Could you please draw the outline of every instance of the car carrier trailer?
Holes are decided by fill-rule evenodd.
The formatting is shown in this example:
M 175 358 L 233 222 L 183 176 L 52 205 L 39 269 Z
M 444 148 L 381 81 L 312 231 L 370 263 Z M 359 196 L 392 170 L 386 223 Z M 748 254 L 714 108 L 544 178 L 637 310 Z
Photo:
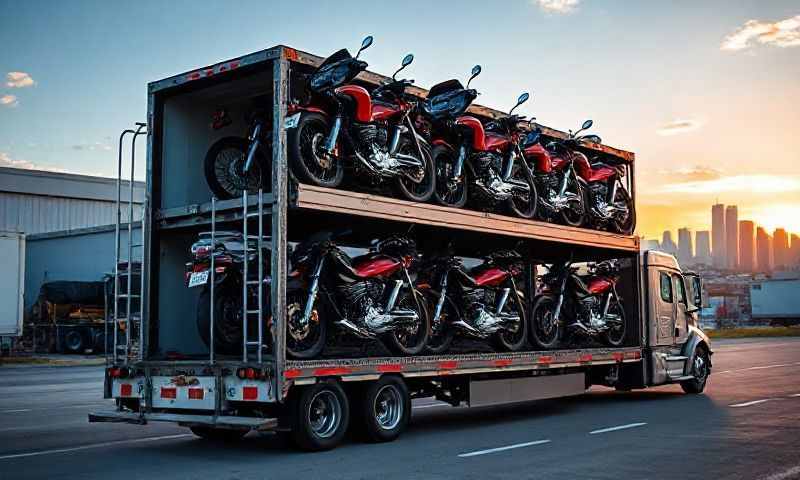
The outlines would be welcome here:
M 114 297 L 114 347 L 105 372 L 105 397 L 117 400 L 115 411 L 90 413 L 89 421 L 141 424 L 162 421 L 186 426 L 201 437 L 237 438 L 252 430 L 289 431 L 300 447 L 315 450 L 337 446 L 351 422 L 374 441 L 392 440 L 401 433 L 411 413 L 411 398 L 433 397 L 454 405 L 490 405 L 581 394 L 594 383 L 626 390 L 680 382 L 687 392 L 702 392 L 710 367 L 711 345 L 696 323 L 696 300 L 685 293 L 699 291 L 696 276 L 684 276 L 674 257 L 664 253 L 640 251 L 639 238 L 483 212 L 415 203 L 365 192 L 317 187 L 296 183 L 287 167 L 285 122 L 288 102 L 301 90 L 301 76 L 320 64 L 321 58 L 283 45 L 148 84 L 148 121 L 120 136 L 120 182 L 124 139 L 147 134 L 147 188 L 141 242 L 129 237 L 127 256 L 118 249 Z M 503 353 L 475 350 L 432 356 L 399 357 L 359 348 L 342 353 L 333 345 L 318 360 L 287 359 L 285 345 L 287 254 L 291 244 L 318 230 L 344 224 L 352 228 L 354 247 L 380 235 L 411 230 L 421 248 L 456 237 L 459 256 L 476 257 L 485 246 L 523 249 L 526 253 L 525 297 L 529 302 L 537 292 L 538 266 L 569 258 L 576 262 L 616 258 L 626 265 L 618 289 L 624 301 L 627 330 L 625 344 L 617 349 L 588 344 L 579 348 Z M 242 323 L 271 321 L 255 335 L 245 333 L 240 355 L 223 355 L 204 345 L 196 331 L 197 291 L 184 285 L 184 263 L 199 232 L 239 231 L 270 247 L 269 298 L 242 307 Z M 208 147 L 223 134 L 209 129 L 209 120 L 218 105 L 226 105 L 235 123 L 230 127 L 243 137 L 248 127 L 241 119 L 255 99 L 270 99 L 272 129 L 272 183 L 270 191 L 246 192 L 241 199 L 215 200 L 203 179 L 202 159 Z M 588 145 L 593 154 L 626 167 L 629 191 L 633 192 L 634 154 L 603 145 Z M 128 293 L 123 285 L 131 285 L 126 265 L 141 261 L 141 293 Z M 370 89 L 387 77 L 364 71 L 356 80 Z M 475 105 L 470 112 L 486 119 L 502 113 Z M 544 136 L 563 138 L 565 133 L 543 127 Z M 133 208 L 126 202 L 120 189 L 120 208 Z M 142 305 L 140 312 L 128 305 Z

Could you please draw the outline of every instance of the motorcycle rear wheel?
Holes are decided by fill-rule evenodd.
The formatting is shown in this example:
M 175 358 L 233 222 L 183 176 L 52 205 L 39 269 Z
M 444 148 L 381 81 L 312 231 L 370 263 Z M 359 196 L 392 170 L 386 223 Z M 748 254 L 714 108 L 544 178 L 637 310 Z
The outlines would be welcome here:
M 382 338 L 387 348 L 396 354 L 403 355 L 417 355 L 423 351 L 427 343 L 430 332 L 430 319 L 428 311 L 425 307 L 425 299 L 419 291 L 414 290 L 415 295 L 409 292 L 404 293 L 397 301 L 398 308 L 406 308 L 414 311 L 418 314 L 420 319 L 415 328 L 398 328 L 382 336 Z
M 432 151 L 432 156 L 436 174 L 435 183 L 435 191 L 434 196 L 437 203 L 441 205 L 457 208 L 463 208 L 466 204 L 468 197 L 468 183 L 466 167 L 462 173 L 463 177 L 460 183 L 452 188 L 449 184 L 451 172 L 454 167 L 457 160 L 457 154 L 451 149 L 442 145 L 436 145 Z
M 210 288 L 206 287 L 200 295 L 197 306 L 196 322 L 199 334 L 205 345 L 210 347 L 210 309 L 214 307 L 214 351 L 220 354 L 234 354 L 242 351 L 242 321 L 241 317 L 242 311 L 241 305 L 242 295 L 240 288 L 236 285 L 223 282 L 215 287 L 214 306 L 210 305 L 211 298 Z
M 286 348 L 288 357 L 295 359 L 309 359 L 317 357 L 322 351 L 325 345 L 327 333 L 327 316 L 323 310 L 319 297 L 317 297 L 307 330 L 301 331 L 297 324 L 303 315 L 308 297 L 308 292 L 302 289 L 289 289 L 286 294 L 287 317 Z
M 515 332 L 508 330 L 502 330 L 496 333 L 492 337 L 492 342 L 496 350 L 503 351 L 516 351 L 520 350 L 524 347 L 527 337 L 527 320 L 525 310 L 519 296 L 512 291 L 505 308 L 513 312 L 517 312 L 520 317 L 520 322 L 518 328 Z
M 524 168 L 519 168 L 512 177 L 513 179 L 526 182 L 531 190 L 527 198 L 523 198 L 513 195 L 508 200 L 508 208 L 513 214 L 521 218 L 528 219 L 536 218 L 538 206 L 538 195 L 534 179 L 528 173 Z
M 561 329 L 560 322 L 553 317 L 557 302 L 556 298 L 551 295 L 541 295 L 535 299 L 530 316 L 530 341 L 535 347 L 547 350 L 556 347 L 561 337 Z
M 261 188 L 271 191 L 271 161 L 271 156 L 264 153 L 272 151 L 268 145 L 263 145 L 256 150 L 254 161 L 246 175 L 243 170 L 250 144 L 248 139 L 240 137 L 224 137 L 213 144 L 208 151 L 204 160 L 204 173 L 209 187 L 214 194 L 221 199 L 240 198 L 245 189 L 255 193 Z
M 626 326 L 624 309 L 622 304 L 618 301 L 614 301 L 609 307 L 608 312 L 610 314 L 618 315 L 621 320 L 621 324 L 618 324 L 616 328 L 611 328 L 603 332 L 603 340 L 609 345 L 615 347 L 619 347 L 623 345 L 626 337 Z
M 581 227 L 586 225 L 588 201 L 586 189 L 579 181 L 577 184 L 572 184 L 568 190 L 577 194 L 579 201 L 578 209 L 573 209 L 570 205 L 560 211 L 560 216 L 563 223 L 569 226 L 576 227 Z M 570 182 L 574 182 L 572 179 Z
M 344 170 L 341 158 L 336 155 L 329 155 L 322 150 L 331 129 L 328 119 L 321 114 L 313 112 L 302 112 L 296 127 L 288 130 L 287 137 L 287 147 L 290 164 L 294 173 L 301 182 L 324 187 L 336 188 L 341 185 L 344 174 Z
M 424 156 L 423 160 L 424 164 L 423 169 L 424 175 L 420 183 L 416 183 L 404 175 L 397 178 L 397 188 L 403 198 L 416 202 L 428 202 L 434 194 L 435 188 L 436 172 L 435 167 L 430 149 L 426 144 L 421 144 L 422 151 Z M 414 142 L 407 138 L 403 138 L 397 152 L 416 157 L 418 156 L 417 148 Z
M 628 214 L 624 221 L 614 220 L 613 225 L 616 232 L 625 235 L 630 235 L 634 232 L 636 224 L 635 206 L 628 192 L 621 188 L 616 191 L 615 198 L 615 203 L 625 203 L 628 210 Z

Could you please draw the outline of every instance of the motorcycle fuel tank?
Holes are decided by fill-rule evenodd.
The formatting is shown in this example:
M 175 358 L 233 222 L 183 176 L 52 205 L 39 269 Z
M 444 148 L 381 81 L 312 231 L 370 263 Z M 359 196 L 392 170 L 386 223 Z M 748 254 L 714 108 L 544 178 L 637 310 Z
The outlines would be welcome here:
M 613 285 L 612 281 L 606 278 L 602 277 L 591 277 L 587 283 L 587 289 L 590 293 L 595 294 L 601 294 L 606 292 L 611 289 Z
M 487 150 L 485 142 L 485 133 L 483 125 L 477 118 L 470 116 L 460 116 L 456 121 L 457 125 L 467 128 L 471 133 L 471 140 L 472 148 L 476 151 L 485 151 Z
M 362 259 L 356 259 L 356 263 L 354 269 L 359 276 L 367 278 L 380 277 L 386 277 L 391 275 L 401 268 L 401 261 L 387 256 L 381 256 L 377 257 L 370 257 Z
M 613 177 L 617 173 L 615 169 L 611 167 L 607 166 L 603 166 L 592 169 L 588 179 L 586 180 L 589 182 L 596 182 L 605 181 Z
M 505 151 L 510 144 L 510 139 L 506 136 L 489 133 L 486 134 L 484 142 L 486 150 L 497 151 Z
M 496 286 L 502 283 L 508 276 L 509 272 L 496 267 L 491 267 L 478 271 L 475 275 L 473 279 L 476 285 L 481 286 Z
M 357 85 L 345 85 L 335 89 L 336 94 L 350 97 L 355 102 L 355 119 L 357 122 L 366 123 L 371 121 L 372 117 L 372 103 L 370 93 L 364 88 Z
M 373 121 L 384 121 L 388 120 L 394 116 L 401 112 L 401 109 L 392 105 L 380 103 L 373 103 L 372 108 L 371 116 Z

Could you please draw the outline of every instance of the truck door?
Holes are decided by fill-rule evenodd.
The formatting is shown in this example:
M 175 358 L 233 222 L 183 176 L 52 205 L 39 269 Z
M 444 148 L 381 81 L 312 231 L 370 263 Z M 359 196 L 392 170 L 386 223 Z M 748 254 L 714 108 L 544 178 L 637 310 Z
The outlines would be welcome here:
M 653 269 L 653 280 L 658 289 L 657 293 L 652 296 L 653 331 L 651 335 L 652 346 L 668 346 L 673 344 L 674 338 L 674 326 L 675 310 L 672 274 L 670 271 L 661 269 Z
M 689 307 L 687 301 L 687 297 L 685 284 L 683 276 L 677 273 L 672 273 L 673 285 L 673 293 L 675 310 L 674 325 L 674 339 L 673 344 L 680 345 L 686 341 L 688 334 L 688 314 Z

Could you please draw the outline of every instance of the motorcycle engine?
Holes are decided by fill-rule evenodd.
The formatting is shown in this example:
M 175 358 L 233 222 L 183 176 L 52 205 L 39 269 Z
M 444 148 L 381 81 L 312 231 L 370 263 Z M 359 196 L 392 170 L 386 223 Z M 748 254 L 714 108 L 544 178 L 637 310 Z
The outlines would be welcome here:
M 481 152 L 472 157 L 473 165 L 474 165 L 477 178 L 475 184 L 478 188 L 474 190 L 476 197 L 479 201 L 489 205 L 493 205 L 499 201 L 508 197 L 507 192 L 502 191 L 505 184 L 502 180 L 499 173 L 502 169 L 502 158 L 498 155 L 487 152 Z
M 379 126 L 372 124 L 358 124 L 354 126 L 357 136 L 357 142 L 362 154 L 366 154 L 365 157 L 372 153 L 372 146 L 374 145 L 386 149 L 388 140 L 386 129 L 377 127 Z
M 383 283 L 374 281 L 367 280 L 350 284 L 346 284 L 339 287 L 339 292 L 342 299 L 341 303 L 345 311 L 346 318 L 363 318 L 369 309 L 379 305 L 384 292 L 385 287 Z

